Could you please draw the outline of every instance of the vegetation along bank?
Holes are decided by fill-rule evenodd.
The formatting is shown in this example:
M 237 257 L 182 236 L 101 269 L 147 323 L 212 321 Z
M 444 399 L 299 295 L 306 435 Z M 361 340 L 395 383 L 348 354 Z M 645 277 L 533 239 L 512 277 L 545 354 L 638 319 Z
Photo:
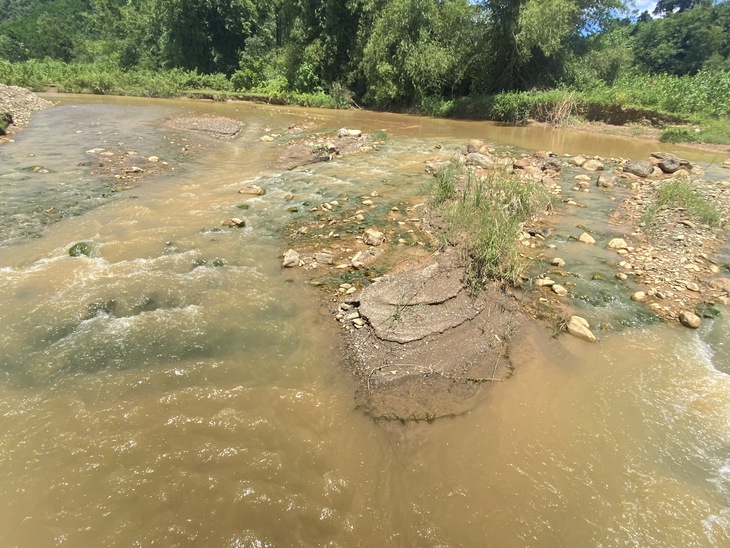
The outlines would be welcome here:
M 630 125 L 638 135 L 648 127 L 660 127 L 662 140 L 730 144 L 730 3 L 725 0 L 660 0 L 653 14 L 632 12 L 632 3 L 619 0 L 543 1 L 535 0 L 399 0 L 313 1 L 273 0 L 214 2 L 195 0 L 66 0 L 34 1 L 0 0 L 0 82 L 41 90 L 162 97 L 188 96 L 216 99 L 242 99 L 341 108 L 365 107 L 521 123 L 532 119 L 556 125 L 588 120 Z

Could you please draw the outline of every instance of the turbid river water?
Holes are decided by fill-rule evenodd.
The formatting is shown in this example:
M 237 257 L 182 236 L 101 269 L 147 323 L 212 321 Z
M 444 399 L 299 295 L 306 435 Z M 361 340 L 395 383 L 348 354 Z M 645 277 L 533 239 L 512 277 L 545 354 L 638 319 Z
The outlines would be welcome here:
M 63 96 L 60 106 L 37 114 L 30 127 L 0 149 L 0 517 L 0 546 L 270 546 L 721 547 L 730 545 L 730 325 L 727 314 L 694 331 L 658 323 L 603 334 L 599 345 L 561 337 L 560 359 L 546 359 L 540 349 L 526 350 L 513 378 L 492 388 L 484 402 L 467 415 L 426 424 L 384 428 L 353 407 L 354 384 L 340 363 L 334 321 L 320 312 L 318 291 L 292 279 L 280 268 L 283 229 L 294 218 L 284 197 L 290 191 L 299 205 L 375 191 L 394 203 L 414 194 L 425 181 L 422 153 L 438 144 L 456 148 L 473 137 L 510 147 L 642 158 L 654 148 L 641 142 L 544 129 L 521 128 L 354 112 L 326 112 L 256 106 Z M 390 137 L 380 151 L 283 173 L 270 167 L 279 146 L 258 141 L 260 135 L 307 123 L 329 131 L 345 126 L 364 130 L 387 129 Z M 161 175 L 125 192 L 111 193 L 109 182 L 89 174 L 87 150 L 95 148 L 157 156 L 168 163 Z M 238 118 L 246 125 L 237 140 L 220 142 L 162 127 L 161 119 L 191 110 Z M 241 213 L 241 182 L 253 181 L 269 190 Z M 93 256 L 70 257 L 67 250 L 78 241 L 90 242 Z M 245 215 L 246 229 L 219 229 L 222 219 Z M 683 155 L 709 163 L 713 158 L 682 151 Z M 186 160 L 182 147 L 199 151 Z

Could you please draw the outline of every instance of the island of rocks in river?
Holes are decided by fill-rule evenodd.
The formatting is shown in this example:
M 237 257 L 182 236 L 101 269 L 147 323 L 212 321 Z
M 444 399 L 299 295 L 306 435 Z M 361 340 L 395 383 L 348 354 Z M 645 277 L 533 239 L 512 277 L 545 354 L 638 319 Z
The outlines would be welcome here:
M 344 197 L 312 207 L 310 219 L 292 226 L 288 237 L 292 245 L 283 255 L 282 268 L 300 269 L 303 277 L 315 280 L 329 291 L 333 316 L 343 325 L 349 367 L 360 381 L 358 402 L 369 414 L 380 419 L 427 420 L 461 413 L 471 408 L 483 389 L 512 375 L 514 353 L 529 345 L 561 354 L 551 335 L 561 331 L 595 343 L 598 332 L 573 310 L 570 272 L 549 237 L 551 211 L 529 221 L 515 237 L 521 252 L 549 264 L 549 268 L 512 288 L 493 282 L 476 295 L 469 293 L 463 253 L 457 248 L 441 245 L 436 235 L 439 229 L 427 202 L 391 208 L 388 217 L 368 224 L 366 214 L 383 198 L 377 192 L 352 199 Z M 714 258 L 724 242 L 730 204 L 730 181 L 705 179 L 703 169 L 668 153 L 656 153 L 644 160 L 557 155 L 547 152 L 514 157 L 480 141 L 471 141 L 463 150 L 424 158 L 426 170 L 434 174 L 449 164 L 459 165 L 479 177 L 495 170 L 512 174 L 515 184 L 528 180 L 544 186 L 556 197 L 557 209 L 580 216 L 584 230 L 576 238 L 590 255 L 593 246 L 602 246 L 614 254 L 615 282 L 625 285 L 625 299 L 643 303 L 656 316 L 694 329 L 730 302 L 729 269 Z M 694 221 L 683 207 L 665 207 L 654 213 L 661 230 L 649 231 L 643 222 L 663 183 L 687 180 L 694 191 L 712 201 L 723 215 L 716 227 Z M 591 219 L 599 214 L 573 198 L 562 198 L 565 184 L 575 191 L 613 193 L 620 189 L 623 199 L 610 215 L 616 234 L 591 233 Z M 404 225 L 410 228 L 411 241 L 397 237 Z M 353 274 L 347 283 L 326 283 L 341 278 L 344 272 Z M 357 136 L 368 149 L 367 136 Z M 389 265 L 383 274 L 378 265 Z

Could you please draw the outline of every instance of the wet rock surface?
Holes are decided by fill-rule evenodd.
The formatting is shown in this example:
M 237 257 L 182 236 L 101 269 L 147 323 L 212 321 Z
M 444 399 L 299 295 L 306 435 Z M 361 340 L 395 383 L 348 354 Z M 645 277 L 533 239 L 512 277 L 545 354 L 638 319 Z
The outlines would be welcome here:
M 243 126 L 241 122 L 232 119 L 219 116 L 209 115 L 181 115 L 169 119 L 164 123 L 168 126 L 178 130 L 189 131 L 200 133 L 219 139 L 233 139 L 239 134 Z
M 350 366 L 361 383 L 357 396 L 358 405 L 375 418 L 389 420 L 431 420 L 441 417 L 462 414 L 474 406 L 482 390 L 508 377 L 512 370 L 509 354 L 509 342 L 524 325 L 526 318 L 520 315 L 516 304 L 496 287 L 489 287 L 475 298 L 464 289 L 463 267 L 448 256 L 438 256 L 435 261 L 425 266 L 411 267 L 384 277 L 361 292 L 353 307 L 367 326 L 350 332 L 345 345 L 351 360 Z

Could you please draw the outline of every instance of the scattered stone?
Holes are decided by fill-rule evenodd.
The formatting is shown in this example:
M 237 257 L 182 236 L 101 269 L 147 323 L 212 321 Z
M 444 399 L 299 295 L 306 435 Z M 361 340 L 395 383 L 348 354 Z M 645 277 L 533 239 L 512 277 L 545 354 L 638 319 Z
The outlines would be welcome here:
M 337 133 L 337 138 L 354 137 L 360 137 L 362 134 L 362 130 L 341 128 Z
M 7 86 L 0 83 L 0 116 L 4 116 L 7 127 L 0 134 L 11 134 L 24 127 L 28 124 L 33 113 L 37 111 L 53 106 L 53 103 L 42 99 L 27 89 L 15 86 Z
M 686 327 L 695 329 L 701 326 L 701 319 L 695 314 L 686 310 L 679 313 L 679 320 L 682 325 Z
M 554 157 L 549 156 L 542 161 L 541 166 L 542 171 L 548 171 L 548 170 L 556 172 L 561 172 L 563 167 L 563 166 L 560 160 Z
M 300 256 L 297 252 L 292 249 L 290 249 L 283 254 L 282 268 L 289 268 L 299 266 L 300 262 Z
M 480 168 L 489 169 L 495 167 L 495 163 L 493 159 L 486 155 L 478 152 L 470 153 L 466 156 L 466 165 L 480 167 Z
M 589 234 L 587 232 L 583 232 L 579 237 L 578 240 L 581 242 L 588 244 L 595 244 L 596 240 Z
M 578 156 L 573 157 L 568 162 L 578 167 L 579 167 L 583 166 L 586 162 L 587 160 L 588 159 L 583 156 Z
M 159 157 L 155 156 L 151 156 L 147 158 L 147 161 L 151 163 L 155 163 L 159 162 Z
M 640 302 L 645 300 L 647 296 L 645 292 L 643 291 L 637 291 L 631 295 L 631 300 L 633 301 Z
M 467 146 L 467 154 L 473 153 L 480 152 L 485 145 L 482 141 L 478 140 L 475 139 L 470 141 Z
M 650 162 L 641 160 L 643 161 L 630 161 L 626 163 L 623 167 L 623 171 L 643 178 L 647 177 L 653 173 L 654 167 Z
M 363 241 L 365 244 L 373 246 L 380 246 L 384 242 L 385 238 L 383 233 L 374 229 L 367 229 L 364 234 Z
M 628 278 L 628 276 L 624 273 L 618 273 L 614 276 L 618 279 L 622 281 L 626 281 Z
M 317 263 L 330 265 L 333 264 L 333 254 L 328 251 L 320 251 L 314 253 L 314 258 Z
M 709 284 L 711 288 L 722 291 L 730 295 L 730 278 L 716 278 L 711 280 Z
M 548 278 L 537 278 L 534 282 L 536 286 L 541 287 L 551 287 L 555 285 L 555 283 L 552 279 Z
M 614 187 L 616 183 L 616 176 L 611 176 L 604 174 L 600 174 L 596 181 L 596 186 L 600 188 L 604 188 L 609 189 Z
M 609 241 L 607 246 L 609 249 L 620 250 L 624 250 L 628 248 L 628 245 L 624 239 L 620 238 L 614 238 Z
M 568 292 L 566 288 L 561 285 L 557 284 L 553 284 L 551 287 L 552 291 L 557 295 L 562 297 L 568 295 Z
M 272 142 L 276 139 L 273 136 L 269 135 L 265 135 L 258 139 L 262 142 Z
M 559 268 L 563 268 L 566 264 L 564 260 L 561 258 L 556 257 L 552 259 L 550 264 Z
M 604 164 L 598 160 L 592 159 L 587 161 L 581 166 L 586 170 L 595 172 L 596 171 L 604 171 Z
M 569 320 L 566 327 L 569 334 L 590 342 L 596 342 L 597 338 L 591 331 L 589 323 L 583 318 L 579 316 L 572 316 Z
M 663 173 L 671 174 L 677 172 L 682 166 L 680 160 L 677 158 L 672 156 L 663 159 L 657 164 Z

